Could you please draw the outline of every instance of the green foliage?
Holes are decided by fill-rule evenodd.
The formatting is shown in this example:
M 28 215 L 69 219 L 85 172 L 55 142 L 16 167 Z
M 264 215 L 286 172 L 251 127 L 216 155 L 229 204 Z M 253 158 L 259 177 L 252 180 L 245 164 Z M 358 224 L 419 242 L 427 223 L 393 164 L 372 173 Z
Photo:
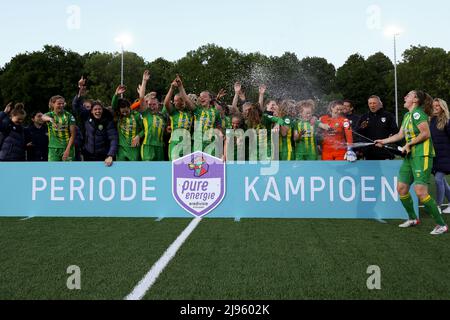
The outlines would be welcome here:
M 362 56 L 358 54 L 352 55 L 341 68 L 338 69 L 336 79 L 338 89 L 346 99 L 352 100 L 361 114 L 367 110 L 367 98 L 372 95 L 379 95 L 387 110 L 394 111 L 394 82 L 389 80 L 393 78 L 394 66 L 390 59 L 380 52 L 371 56 L 366 59 Z
M 69 51 L 57 46 L 45 46 L 43 51 L 21 54 L 15 57 L 7 64 L 6 64 L 0 77 L 0 85 L 2 92 L 3 104 L 9 101 L 20 102 L 24 102 L 28 110 L 40 110 L 44 112 L 48 110 L 48 104 L 49 98 L 55 95 L 63 95 L 67 99 L 73 95 L 84 63 L 83 58 L 75 52 Z
M 303 99 L 314 98 L 324 105 L 330 100 L 337 98 L 353 99 L 360 113 L 366 110 L 368 96 L 375 94 L 380 96 L 389 111 L 394 111 L 394 67 L 390 59 L 382 53 L 376 53 L 366 59 L 358 54 L 351 55 L 344 65 L 337 70 L 326 59 L 318 57 L 309 57 L 299 60 L 295 53 L 287 52 L 280 56 L 266 56 L 257 52 L 246 54 L 230 48 L 223 48 L 213 44 L 208 44 L 188 53 L 176 62 L 168 61 L 161 57 L 149 63 L 133 52 L 124 52 L 124 82 L 128 89 L 124 97 L 133 100 L 137 97 L 136 87 L 141 83 L 143 71 L 148 68 L 151 72 L 151 79 L 147 89 L 158 93 L 161 99 L 165 94 L 177 73 L 181 75 L 188 93 L 199 93 L 205 90 L 215 93 L 224 88 L 228 93 L 224 100 L 230 104 L 234 93 L 233 84 L 237 81 L 241 82 L 248 100 L 256 102 L 258 95 L 258 88 L 262 83 L 267 85 L 266 98 L 275 99 Z M 5 105 L 8 101 L 24 102 L 29 110 L 47 110 L 49 97 L 57 94 L 63 95 L 69 103 L 78 90 L 77 83 L 82 75 L 88 79 L 88 97 L 100 100 L 108 105 L 115 88 L 120 84 L 121 54 L 95 52 L 82 55 L 57 46 L 45 46 L 41 51 L 18 54 L 0 70 L 0 104 Z M 417 46 L 405 51 L 402 62 L 398 66 L 399 99 L 410 90 L 419 88 L 446 100 L 450 100 L 450 53 L 442 49 Z
M 307 77 L 308 81 L 312 82 L 315 87 L 322 93 L 326 95 L 332 93 L 336 88 L 336 71 L 335 67 L 324 58 L 314 57 L 307 57 L 301 60 L 301 66 Z
M 357 108 L 366 105 L 367 97 L 371 95 L 372 80 L 368 77 L 369 69 L 363 56 L 359 54 L 355 54 L 350 56 L 344 65 L 337 70 L 336 82 L 339 90 L 346 99 L 352 100 Z
M 252 61 L 254 56 L 246 55 L 229 48 L 227 49 L 219 47 L 213 44 L 208 44 L 194 51 L 188 52 L 186 56 L 175 63 L 174 70 L 183 78 L 187 92 L 198 94 L 205 90 L 216 93 L 223 88 L 231 94 L 234 82 L 242 79 L 251 68 Z
M 368 69 L 369 75 L 371 82 L 371 91 L 367 92 L 366 103 L 367 105 L 367 97 L 373 94 L 379 96 L 384 103 L 384 106 L 387 110 L 394 111 L 395 104 L 394 85 L 395 84 L 388 81 L 390 76 L 393 75 L 394 66 L 390 59 L 385 55 L 383 53 L 379 52 L 367 58 L 366 63 Z
M 448 101 L 450 98 L 450 53 L 440 48 L 431 48 L 423 46 L 413 46 L 405 51 L 403 55 L 404 61 L 398 65 L 399 79 L 399 93 L 402 98 L 409 90 L 419 89 L 424 90 L 434 97 L 439 97 Z
M 117 86 L 121 83 L 121 53 L 112 54 L 95 52 L 87 56 L 83 75 L 88 78 L 89 97 L 103 101 L 105 104 L 109 104 Z M 142 82 L 142 74 L 146 67 L 146 64 L 143 58 L 134 53 L 129 52 L 125 52 L 124 57 L 124 83 L 128 89 L 125 95 L 126 98 L 134 100 L 137 96 L 136 88 Z M 82 77 L 81 74 L 77 76 Z
M 161 96 L 167 92 L 170 85 L 175 77 L 175 67 L 173 63 L 162 58 L 159 58 L 154 61 L 148 64 L 147 65 L 147 69 L 151 71 L 151 78 L 147 86 L 152 90 L 157 92 Z

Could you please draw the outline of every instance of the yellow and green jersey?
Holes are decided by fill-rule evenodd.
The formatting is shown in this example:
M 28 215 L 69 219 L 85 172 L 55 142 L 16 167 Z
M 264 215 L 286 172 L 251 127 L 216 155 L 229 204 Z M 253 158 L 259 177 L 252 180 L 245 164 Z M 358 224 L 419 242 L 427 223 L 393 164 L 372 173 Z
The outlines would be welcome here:
M 281 118 L 273 116 L 269 118 L 272 122 L 284 127 L 288 127 L 288 131 L 286 136 L 282 136 L 280 131 L 279 150 L 280 160 L 284 161 L 288 161 L 293 159 L 293 152 L 294 150 L 292 142 L 294 122 L 288 117 Z
M 260 152 L 260 148 L 265 147 L 270 148 L 271 146 L 267 143 L 269 142 L 268 135 L 270 136 L 271 132 L 271 126 L 272 122 L 268 123 L 269 128 L 268 128 L 262 124 L 262 123 L 252 127 L 247 127 L 247 130 L 252 129 L 256 131 L 256 146 L 257 146 L 256 150 L 252 148 L 247 139 L 245 144 L 246 148 L 246 159 L 251 161 L 256 160 L 260 161 L 267 160 L 267 158 L 271 158 L 266 154 L 261 157 Z M 271 150 L 267 153 L 270 155 Z
M 236 134 L 236 130 L 232 129 L 226 129 L 226 136 L 227 152 L 226 157 L 227 155 L 227 161 L 238 161 L 238 150 L 239 147 L 243 147 L 238 145 L 239 141 L 239 140 Z M 230 152 L 232 152 L 230 146 L 233 145 L 233 153 Z M 231 141 L 233 142 L 231 145 Z
M 316 121 L 315 125 L 311 125 L 310 121 L 299 120 L 295 125 L 295 130 L 300 134 L 300 138 L 295 144 L 295 155 L 313 155 L 317 156 L 316 134 L 319 122 Z
M 153 115 L 148 109 L 142 113 L 144 130 L 144 140 L 143 145 L 155 146 L 162 147 L 164 146 L 164 140 L 163 140 L 166 123 L 165 119 L 163 115 L 159 113 Z
M 131 111 L 130 115 L 127 117 L 120 116 L 119 120 L 117 124 L 118 125 L 119 141 L 119 146 L 126 147 L 130 147 L 132 144 L 132 140 L 137 136 L 144 137 L 144 133 L 143 120 L 142 116 L 139 112 Z
M 185 129 L 188 131 L 190 131 L 192 125 L 193 119 L 192 112 L 188 111 L 181 111 L 172 106 L 170 114 L 168 113 L 166 108 L 163 109 L 163 114 L 167 114 L 169 115 L 170 123 L 172 129 L 172 133 L 177 129 Z
M 50 122 L 48 124 L 49 144 L 49 148 L 58 148 L 65 149 L 69 143 L 70 137 L 70 126 L 77 125 L 74 116 L 70 113 L 65 111 L 61 114 L 57 114 L 53 112 L 46 113 L 46 115 L 54 119 L 56 125 Z
M 202 133 L 203 134 L 211 129 L 219 128 L 221 125 L 221 119 L 219 111 L 215 107 L 205 108 L 201 106 L 196 106 L 193 112 L 194 116 L 194 129 L 200 128 Z
M 411 142 L 415 138 L 420 134 L 420 130 L 418 127 L 421 123 L 428 122 L 428 115 L 424 111 L 422 107 L 417 107 L 410 112 L 406 113 L 403 119 L 402 126 L 401 126 L 407 143 Z M 434 157 L 435 153 L 431 137 L 423 142 L 412 146 L 411 149 L 411 157 Z
M 221 120 L 221 126 L 224 131 L 226 131 L 228 129 L 232 129 L 232 118 L 229 116 L 223 116 Z
M 274 121 L 273 119 L 274 117 L 267 114 L 263 114 L 261 120 L 261 124 L 267 131 L 267 138 L 268 142 L 270 142 L 272 137 L 271 132 L 271 131 L 273 127 Z
M 260 133 L 262 133 L 262 130 L 266 129 L 266 136 L 260 134 L 260 142 L 259 146 L 264 145 L 264 141 L 265 141 L 267 148 L 267 157 L 264 158 L 266 159 L 261 159 L 259 160 L 264 160 L 271 159 L 272 157 L 272 150 L 274 146 L 272 144 L 272 131 L 274 123 L 282 124 L 283 123 L 282 119 L 267 114 L 263 114 L 261 120 L 261 124 Z
M 294 124 L 292 120 L 286 117 L 283 119 L 284 123 L 282 126 L 288 127 L 288 131 L 286 135 L 287 136 L 282 136 L 280 131 L 280 160 L 285 161 L 289 161 L 293 159 L 294 150 L 292 142 L 293 140 L 293 124 Z

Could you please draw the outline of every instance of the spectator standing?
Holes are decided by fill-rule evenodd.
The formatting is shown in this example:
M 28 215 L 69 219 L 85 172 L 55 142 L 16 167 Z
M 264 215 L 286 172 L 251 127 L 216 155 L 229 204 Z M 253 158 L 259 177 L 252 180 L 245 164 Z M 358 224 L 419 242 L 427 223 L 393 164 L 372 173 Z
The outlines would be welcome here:
M 29 137 L 30 141 L 27 141 L 27 161 L 40 162 L 44 161 L 44 162 L 48 161 L 48 130 L 47 126 L 42 119 L 43 113 L 39 111 L 34 111 L 31 115 L 32 124 L 26 128 L 26 135 Z
M 441 99 L 434 99 L 433 106 L 433 116 L 430 125 L 430 129 L 433 143 L 436 155 L 434 159 L 432 172 L 435 176 L 436 188 L 437 193 L 436 200 L 439 207 L 441 209 L 445 196 L 449 202 L 450 200 L 450 188 L 445 178 L 446 175 L 450 174 L 450 117 L 447 102 Z M 444 210 L 441 212 L 445 213 L 450 213 L 450 205 Z
M 12 107 L 12 104 L 8 104 L 3 112 L 0 112 L 0 161 L 25 161 L 25 130 L 22 125 L 25 119 L 26 115 L 23 104 L 19 103 Z

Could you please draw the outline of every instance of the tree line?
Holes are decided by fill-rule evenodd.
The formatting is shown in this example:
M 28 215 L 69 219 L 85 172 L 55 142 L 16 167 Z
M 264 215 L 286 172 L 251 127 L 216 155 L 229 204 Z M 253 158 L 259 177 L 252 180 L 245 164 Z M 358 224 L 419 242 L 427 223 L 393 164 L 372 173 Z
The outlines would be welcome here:
M 133 52 L 124 52 L 124 83 L 129 88 L 125 97 L 133 101 L 137 95 L 135 88 L 141 82 L 142 70 L 149 69 L 152 75 L 149 84 L 150 89 L 157 92 L 160 99 L 164 96 L 176 74 L 180 74 L 184 81 L 188 93 L 199 93 L 205 90 L 216 92 L 223 88 L 230 93 L 224 100 L 231 103 L 233 88 L 233 84 L 237 81 L 241 82 L 249 100 L 257 102 L 258 86 L 263 83 L 267 85 L 268 97 L 276 99 L 293 99 L 297 100 L 313 98 L 322 106 L 335 99 L 349 99 L 353 101 L 359 113 L 365 112 L 368 96 L 375 94 L 381 97 L 387 110 L 394 112 L 394 64 L 387 56 L 380 52 L 366 58 L 359 54 L 351 55 L 342 67 L 337 68 L 322 57 L 307 57 L 300 60 L 294 53 L 287 52 L 281 56 L 266 56 L 259 53 L 246 54 L 230 48 L 225 48 L 212 44 L 208 44 L 188 53 L 182 58 L 173 62 L 160 58 L 150 62 Z M 11 101 L 25 103 L 28 111 L 47 110 L 49 97 L 60 94 L 69 100 L 76 94 L 78 81 L 82 75 L 88 79 L 89 97 L 103 101 L 107 106 L 120 80 L 121 53 L 92 52 L 82 55 L 58 46 L 46 45 L 41 51 L 21 53 L 12 58 L 0 71 L 0 102 L 4 105 Z M 412 46 L 403 53 L 403 58 L 398 67 L 399 100 L 402 107 L 402 99 L 408 90 L 420 88 L 435 96 L 448 101 L 450 97 L 450 53 L 441 48 L 433 48 L 422 46 Z

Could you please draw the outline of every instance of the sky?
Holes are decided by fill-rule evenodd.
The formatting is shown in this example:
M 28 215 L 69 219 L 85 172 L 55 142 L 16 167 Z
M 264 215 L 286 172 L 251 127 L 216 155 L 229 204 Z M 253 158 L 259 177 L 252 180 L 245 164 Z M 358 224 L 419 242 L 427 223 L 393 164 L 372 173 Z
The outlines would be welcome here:
M 21 0 L 8 1 L 2 0 L 0 4 L 0 21 L 2 41 L 0 52 L 0 68 L 17 54 L 41 50 L 45 44 L 58 45 L 82 54 L 93 51 L 108 52 L 120 51 L 120 47 L 115 40 L 119 34 L 126 33 L 132 36 L 133 41 L 125 50 L 136 52 L 149 62 L 161 57 L 173 61 L 182 58 L 188 52 L 208 43 L 214 43 L 225 48 L 232 48 L 244 53 L 257 52 L 270 56 L 279 56 L 288 51 L 296 54 L 300 59 L 307 56 L 324 57 L 338 68 L 343 65 L 350 54 L 359 53 L 366 57 L 380 51 L 386 54 L 393 60 L 393 38 L 385 35 L 384 29 L 394 24 L 404 31 L 397 39 L 398 61 L 403 51 L 413 45 L 421 45 L 443 48 L 450 52 L 450 38 L 447 34 L 450 29 L 450 2 L 442 0 L 421 1 L 417 0 L 344 0 L 340 1 L 320 0 L 307 1 L 299 0 L 188 0 L 154 0 L 146 1 L 130 0 L 126 1 L 108 0 L 43 0 L 39 1 Z

